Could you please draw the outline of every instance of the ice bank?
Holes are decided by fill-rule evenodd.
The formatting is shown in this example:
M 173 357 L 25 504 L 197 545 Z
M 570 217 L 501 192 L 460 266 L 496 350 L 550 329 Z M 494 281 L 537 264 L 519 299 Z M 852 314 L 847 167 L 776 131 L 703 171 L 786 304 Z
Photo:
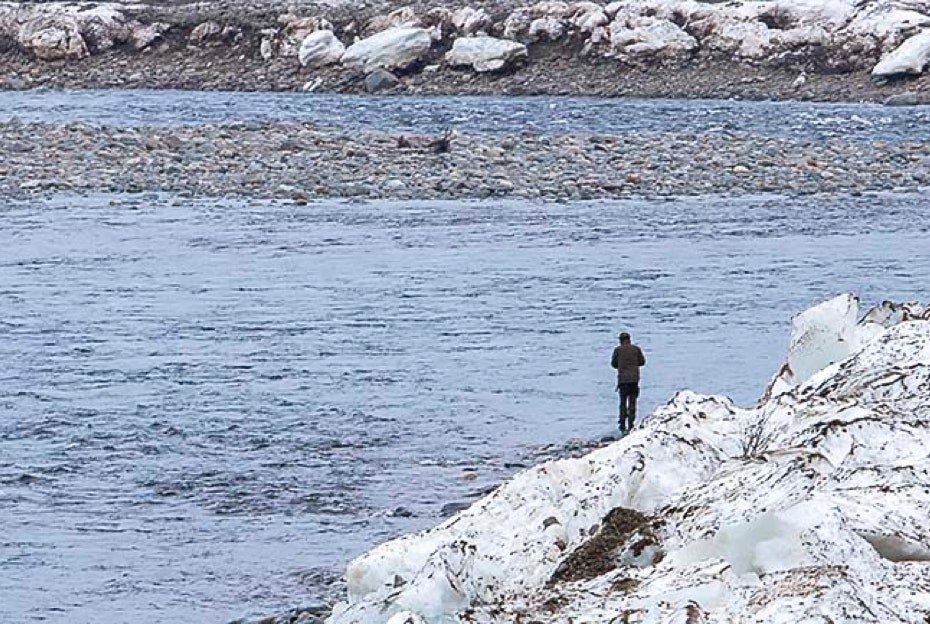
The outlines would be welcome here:
M 554 461 L 523 471 L 492 494 L 433 529 L 385 543 L 348 565 L 348 601 L 337 606 L 328 624 L 442 624 L 470 622 L 694 624 L 716 622 L 930 622 L 930 308 L 886 303 L 859 318 L 858 300 L 846 294 L 812 308 L 794 318 L 789 356 L 756 408 L 740 409 L 723 397 L 681 392 L 630 437 L 578 459 Z

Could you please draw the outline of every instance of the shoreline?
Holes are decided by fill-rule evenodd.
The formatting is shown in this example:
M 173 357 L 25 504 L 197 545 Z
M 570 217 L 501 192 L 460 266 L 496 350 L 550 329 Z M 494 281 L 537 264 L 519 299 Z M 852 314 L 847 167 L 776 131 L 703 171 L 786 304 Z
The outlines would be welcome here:
M 51 88 L 119 88 L 332 93 L 336 94 L 377 93 L 419 95 L 548 95 L 688 99 L 853 102 L 930 105 L 930 76 L 915 66 L 876 76 L 877 66 L 914 38 L 914 20 L 930 22 L 930 15 L 889 13 L 887 7 L 872 3 L 848 5 L 842 17 L 814 11 L 800 0 L 749 3 L 743 8 L 684 0 L 645 0 L 641 3 L 540 3 L 535 5 L 481 0 L 467 4 L 438 1 L 405 5 L 390 1 L 354 7 L 344 3 L 287 5 L 279 0 L 249 5 L 229 4 L 0 3 L 0 91 Z M 513 55 L 495 57 L 489 68 L 470 57 L 463 62 L 449 55 L 461 41 L 502 41 L 513 48 Z M 389 42 L 353 61 L 352 48 L 391 33 L 407 33 L 407 40 Z
M 479 74 L 443 66 L 425 72 L 397 73 L 398 84 L 380 91 L 377 95 L 414 96 L 554 96 L 653 99 L 780 101 L 839 103 L 867 103 L 893 105 L 930 105 L 930 77 L 911 78 L 875 83 L 865 71 L 842 74 L 807 73 L 803 67 L 765 67 L 718 59 L 695 60 L 678 66 L 631 67 L 614 60 L 577 57 L 556 46 L 534 51 L 529 62 L 507 73 Z M 113 51 L 78 61 L 45 62 L 19 54 L 0 54 L 0 91 L 19 91 L 35 89 L 134 89 L 249 92 L 283 92 L 366 95 L 365 75 L 327 68 L 309 73 L 290 59 L 237 58 L 224 49 L 200 49 L 148 55 Z M 798 85 L 800 75 L 805 83 Z

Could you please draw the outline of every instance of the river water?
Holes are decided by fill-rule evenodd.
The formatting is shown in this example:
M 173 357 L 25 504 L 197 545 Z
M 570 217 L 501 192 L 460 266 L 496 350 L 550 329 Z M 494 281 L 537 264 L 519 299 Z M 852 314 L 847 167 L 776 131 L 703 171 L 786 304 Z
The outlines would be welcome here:
M 851 289 L 867 301 L 928 299 L 930 218 L 921 195 L 889 194 L 795 198 L 773 196 L 552 204 L 497 202 L 312 203 L 306 206 L 249 200 L 192 200 L 166 195 L 45 195 L 41 200 L 0 202 L 0 359 L 0 622 L 219 624 L 327 599 L 346 562 L 382 539 L 435 524 L 445 503 L 467 500 L 513 473 L 531 448 L 575 438 L 595 439 L 613 430 L 617 412 L 609 357 L 618 329 L 629 329 L 648 355 L 641 408 L 644 414 L 682 389 L 728 394 L 741 404 L 753 403 L 785 354 L 790 315 L 826 297 Z M 464 468 L 477 469 L 478 481 L 462 481 Z
M 128 90 L 91 91 L 0 91 L 0 123 L 14 118 L 24 122 L 78 121 L 117 126 L 299 122 L 347 132 L 370 129 L 393 132 L 438 132 L 451 127 L 468 134 L 540 133 L 554 135 L 574 133 L 646 134 L 655 133 L 693 134 L 747 132 L 758 136 L 825 141 L 926 141 L 930 127 L 930 106 L 890 107 L 874 104 L 839 104 L 739 101 L 607 99 L 572 97 L 384 97 L 281 93 L 250 93 Z

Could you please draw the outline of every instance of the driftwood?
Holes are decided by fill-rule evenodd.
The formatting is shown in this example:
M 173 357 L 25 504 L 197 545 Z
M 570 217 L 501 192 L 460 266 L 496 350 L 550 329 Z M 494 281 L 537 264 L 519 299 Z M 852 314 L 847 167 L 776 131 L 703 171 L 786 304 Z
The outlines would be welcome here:
M 439 136 L 426 134 L 416 135 L 402 135 L 397 138 L 397 147 L 401 149 L 412 149 L 424 151 L 437 154 L 450 152 L 452 139 L 456 136 L 453 129 L 447 129 L 443 136 Z

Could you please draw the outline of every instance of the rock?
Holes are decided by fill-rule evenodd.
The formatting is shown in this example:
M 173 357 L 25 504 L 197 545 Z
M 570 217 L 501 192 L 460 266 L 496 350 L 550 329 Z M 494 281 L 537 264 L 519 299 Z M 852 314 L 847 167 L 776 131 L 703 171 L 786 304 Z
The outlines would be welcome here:
M 451 502 L 453 503 L 448 503 L 443 506 L 440 511 L 440 516 L 445 517 L 453 515 L 468 508 L 472 505 L 470 503 L 462 502 Z
M 899 8 L 893 3 L 876 2 L 866 4 L 840 32 L 846 41 L 846 47 L 853 46 L 869 52 L 887 51 L 903 42 L 903 35 L 913 33 L 917 29 L 930 26 L 930 16 L 914 10 Z
M 209 41 L 219 39 L 223 31 L 223 27 L 215 21 L 206 21 L 195 27 L 188 36 L 188 41 L 193 44 L 196 45 Z
M 531 10 L 535 17 L 555 17 L 561 19 L 569 17 L 574 12 L 574 5 L 558 0 L 543 0 L 532 6 Z
M 905 74 L 920 75 L 930 61 L 930 30 L 925 30 L 907 39 L 893 51 L 882 59 L 873 69 L 871 73 L 873 77 L 887 77 Z
M 601 6 L 594 3 L 582 3 L 577 7 L 575 15 L 571 19 L 571 24 L 582 33 L 592 33 L 597 29 L 609 25 L 610 19 Z
M 21 47 L 30 51 L 37 57 L 44 60 L 79 59 L 87 57 L 89 53 L 86 43 L 80 33 L 78 25 L 74 19 L 63 16 L 53 16 L 45 19 L 35 18 L 19 27 L 18 42 Z
M 398 29 L 417 28 L 423 25 L 413 8 L 414 7 L 406 6 L 395 10 L 386 15 L 378 15 L 371 19 L 366 26 L 365 32 L 370 33 L 378 33 L 393 29 Z
M 392 178 L 385 181 L 383 185 L 383 190 L 391 192 L 396 192 L 406 190 L 408 187 L 406 183 L 402 180 L 397 178 Z
M 451 19 L 452 25 L 459 34 L 467 36 L 487 31 L 491 27 L 492 21 L 490 17 L 483 8 L 474 9 L 466 6 L 454 12 Z
M 365 89 L 369 93 L 373 93 L 387 89 L 393 88 L 399 84 L 399 79 L 392 73 L 381 68 L 377 68 L 371 72 L 365 77 L 364 82 Z
M 437 154 L 450 152 L 452 142 L 457 136 L 455 130 L 450 128 L 442 135 L 423 134 L 405 135 L 401 135 L 396 138 L 396 146 L 400 149 L 408 149 L 419 150 Z
M 477 37 L 465 37 L 456 39 L 451 50 L 445 55 L 445 59 L 448 64 L 454 66 L 471 66 L 475 71 L 482 72 L 499 71 L 513 64 L 516 60 L 527 57 L 527 47 L 521 43 L 485 36 Z
M 317 68 L 332 64 L 338 63 L 345 51 L 345 47 L 330 30 L 320 30 L 307 35 L 301 44 L 298 54 L 300 65 L 312 68 Z
M 278 34 L 277 45 L 277 54 L 283 56 L 291 56 L 298 53 L 302 43 L 308 35 L 320 31 L 333 31 L 333 26 L 328 20 L 320 16 L 304 17 L 298 17 L 294 15 L 288 14 L 279 17 L 279 22 L 285 25 Z
M 348 67 L 370 72 L 377 68 L 390 70 L 406 68 L 420 60 L 429 52 L 433 42 L 429 30 L 420 28 L 395 28 L 384 31 L 355 43 L 348 47 L 342 57 L 341 62 Z
M 140 51 L 147 48 L 162 37 L 163 33 L 170 29 L 170 25 L 160 22 L 150 24 L 140 24 L 132 28 L 130 32 L 129 41 L 130 46 L 136 51 Z
M 553 16 L 545 16 L 547 17 L 537 18 L 530 23 L 528 34 L 530 40 L 535 41 L 543 40 L 554 41 L 560 40 L 565 33 L 565 26 L 562 20 Z
M 756 60 L 764 58 L 773 52 L 776 47 L 774 40 L 778 32 L 768 28 L 764 23 L 753 21 L 743 21 L 714 15 L 691 24 L 690 31 L 697 34 L 703 46 L 720 53 L 734 55 L 744 59 Z
M 122 43 L 131 40 L 131 30 L 139 24 L 129 24 L 122 13 L 112 5 L 106 4 L 91 7 L 84 5 L 73 16 L 77 23 L 79 31 L 84 39 L 90 52 L 98 52 L 110 49 L 118 43 Z
M 889 96 L 883 103 L 887 106 L 914 106 L 920 104 L 919 96 L 916 92 L 906 91 L 906 92 L 899 93 Z
M 529 29 L 532 19 L 529 9 L 525 7 L 521 7 L 512 12 L 504 21 L 502 25 L 503 36 L 507 39 L 516 40 L 521 40 L 525 36 Z
M 452 23 L 453 13 L 449 9 L 442 7 L 434 7 L 427 12 L 422 21 L 424 26 L 429 27 L 437 27 L 442 31 L 454 28 Z
M 14 76 L 12 77 L 5 77 L 4 82 L 6 87 L 12 90 L 22 90 L 27 88 L 28 84 L 24 79 Z
M 632 19 L 622 19 L 618 17 L 611 25 L 609 30 L 612 49 L 622 58 L 646 57 L 651 59 L 656 58 L 672 58 L 688 56 L 697 48 L 698 44 L 694 38 L 669 20 L 652 17 L 640 17 Z
M 274 48 L 273 39 L 270 35 L 265 35 L 262 39 L 260 45 L 260 54 L 264 61 L 268 61 L 272 59 L 274 55 Z
M 224 41 L 235 43 L 241 40 L 243 35 L 242 30 L 236 26 L 226 25 L 220 33 L 220 39 Z
M 389 514 L 393 517 L 401 517 L 406 518 L 413 517 L 413 512 L 402 506 L 398 506 Z
M 308 35 L 315 32 L 323 30 L 328 31 L 333 31 L 333 26 L 331 22 L 323 17 L 317 16 L 297 18 L 296 16 L 289 16 L 284 20 L 285 24 L 282 33 L 285 38 L 294 42 L 300 42 Z

